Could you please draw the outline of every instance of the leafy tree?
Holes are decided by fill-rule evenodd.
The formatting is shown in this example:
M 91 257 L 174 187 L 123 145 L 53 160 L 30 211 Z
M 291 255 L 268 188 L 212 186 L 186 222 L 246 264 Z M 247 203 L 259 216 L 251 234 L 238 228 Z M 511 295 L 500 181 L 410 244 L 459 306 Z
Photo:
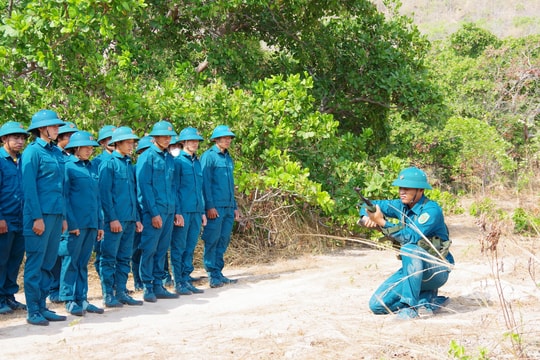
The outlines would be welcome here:
M 304 0 L 283 2 L 251 0 L 247 1 L 230 1 L 175 3 L 151 2 L 146 16 L 138 27 L 152 50 L 161 55 L 164 47 L 174 52 L 173 56 L 189 61 L 201 72 L 208 72 L 203 77 L 208 81 L 220 77 L 228 86 L 242 87 L 271 75 L 306 73 L 313 77 L 315 102 L 311 105 L 323 113 L 333 114 L 344 130 L 360 135 L 364 128 L 371 127 L 381 149 L 389 129 L 387 119 L 389 112 L 398 111 L 408 118 L 416 118 L 426 122 L 437 120 L 429 107 L 440 104 L 439 92 L 431 86 L 424 62 L 429 44 L 408 19 L 398 14 L 398 2 L 388 2 L 395 8 L 391 17 L 385 18 L 370 1 L 352 1 Z M 155 57 L 149 56 L 147 61 L 154 61 Z
M 445 101 L 448 108 L 456 117 L 481 119 L 496 129 L 500 137 L 512 145 L 508 150 L 508 155 L 525 166 L 535 165 L 538 148 L 537 140 L 539 113 L 538 100 L 539 96 L 540 60 L 539 36 L 531 36 L 523 39 L 507 39 L 498 42 L 498 48 L 486 48 L 481 54 L 474 58 L 457 54 L 450 45 L 450 40 L 437 43 L 433 50 L 430 65 L 433 72 L 439 73 L 434 79 L 445 94 Z
M 450 40 L 453 49 L 459 56 L 466 56 L 474 58 L 479 56 L 487 47 L 497 47 L 500 43 L 499 39 L 488 31 L 479 27 L 472 23 L 465 23 L 458 31 L 451 35 Z
M 444 132 L 449 143 L 459 142 L 459 148 L 454 169 L 454 174 L 461 177 L 460 182 L 465 183 L 468 188 L 479 186 L 483 191 L 489 185 L 496 181 L 505 180 L 501 175 L 505 173 L 509 175 L 515 168 L 515 164 L 508 155 L 508 149 L 512 146 L 502 138 L 495 128 L 490 126 L 483 121 L 471 118 L 458 118 L 456 117 L 449 120 Z

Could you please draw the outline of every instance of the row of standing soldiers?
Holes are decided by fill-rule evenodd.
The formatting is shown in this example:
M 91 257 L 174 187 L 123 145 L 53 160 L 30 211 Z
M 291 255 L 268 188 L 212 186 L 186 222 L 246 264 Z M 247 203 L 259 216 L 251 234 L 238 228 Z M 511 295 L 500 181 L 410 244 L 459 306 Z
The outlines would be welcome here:
M 74 123 L 61 121 L 55 111 L 42 109 L 33 115 L 30 126 L 26 129 L 18 122 L 8 121 L 0 129 L 0 139 L 3 145 L 0 149 L 0 315 L 26 309 L 28 323 L 34 325 L 48 325 L 50 321 L 63 321 L 68 318 L 47 308 L 46 299 L 64 302 L 68 313 L 79 316 L 87 312 L 102 314 L 104 309 L 88 302 L 88 264 L 93 250 L 96 257 L 95 263 L 101 282 L 104 306 L 142 305 L 143 301 L 134 299 L 126 288 L 129 274 L 132 270 L 136 288 L 143 289 L 143 300 L 149 303 L 204 291 L 192 285 L 193 256 L 200 233 L 204 243 L 203 261 L 210 287 L 219 287 L 237 281 L 223 276 L 224 260 L 234 222 L 240 217 L 234 196 L 233 161 L 228 151 L 235 134 L 225 125 L 217 126 L 209 139 L 215 143 L 198 158 L 197 154 L 199 143 L 204 140 L 196 128 L 186 127 L 177 135 L 169 121 L 160 121 L 154 124 L 151 132 L 141 139 L 128 127 L 103 126 L 96 140 L 89 132 L 78 130 Z M 17 277 L 25 252 L 24 281 L 25 305 L 14 298 L 18 290 Z M 169 248 L 174 280 L 175 292 L 168 291 L 163 284 Z M 93 150 L 100 145 L 102 153 L 92 158 Z M 135 165 L 131 162 L 134 150 L 139 154 Z M 22 151 L 29 135 L 34 140 Z

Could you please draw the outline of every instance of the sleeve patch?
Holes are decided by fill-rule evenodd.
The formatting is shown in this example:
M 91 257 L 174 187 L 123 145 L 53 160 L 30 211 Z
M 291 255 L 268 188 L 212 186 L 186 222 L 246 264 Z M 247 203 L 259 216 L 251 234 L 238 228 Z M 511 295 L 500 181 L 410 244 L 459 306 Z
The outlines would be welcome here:
M 428 213 L 423 213 L 419 216 L 418 221 L 421 224 L 427 223 L 426 222 L 429 220 L 430 216 Z

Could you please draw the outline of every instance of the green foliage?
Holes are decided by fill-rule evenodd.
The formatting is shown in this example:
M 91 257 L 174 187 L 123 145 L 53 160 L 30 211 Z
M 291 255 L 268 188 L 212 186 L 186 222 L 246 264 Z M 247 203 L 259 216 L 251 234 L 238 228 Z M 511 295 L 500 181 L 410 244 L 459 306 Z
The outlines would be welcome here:
M 481 185 L 483 189 L 492 182 L 499 180 L 501 174 L 514 170 L 516 166 L 507 153 L 511 146 L 499 134 L 496 129 L 482 121 L 470 118 L 450 118 L 443 132 L 444 139 L 454 151 L 447 153 L 454 158 L 453 175 L 461 177 L 460 181 L 467 184 L 468 187 L 474 187 L 475 183 Z M 455 142 L 459 143 L 459 147 L 456 149 Z
M 344 130 L 359 134 L 367 127 L 374 129 L 374 137 L 383 140 L 388 130 L 385 119 L 389 112 L 396 109 L 409 118 L 417 116 L 428 123 L 434 117 L 428 108 L 441 102 L 437 89 L 433 88 L 425 70 L 424 60 L 429 44 L 413 25 L 410 19 L 399 15 L 397 10 L 387 19 L 371 2 L 364 0 L 334 2 L 325 0 L 284 2 L 258 0 L 243 1 L 191 2 L 172 6 L 161 3 L 150 4 L 146 17 L 139 24 L 141 34 L 146 35 L 147 45 L 161 53 L 165 46 L 197 65 L 206 64 L 206 71 L 215 74 L 229 86 L 240 87 L 276 74 L 291 74 L 308 72 L 314 80 L 313 94 L 321 112 L 334 115 Z M 388 6 L 397 6 L 398 2 L 390 1 Z M 143 58 L 140 62 L 149 62 Z
M 513 213 L 512 218 L 514 225 L 514 232 L 519 234 L 537 236 L 540 232 L 540 216 L 537 211 L 531 211 L 521 208 L 516 208 Z
M 445 215 L 460 214 L 464 213 L 464 209 L 459 203 L 459 198 L 455 195 L 447 191 L 443 191 L 439 189 L 435 188 L 434 189 L 426 191 L 426 196 L 435 201 L 441 206 Z
M 350 162 L 336 168 L 336 179 L 344 185 L 337 191 L 333 192 L 336 203 L 336 213 L 333 218 L 338 224 L 352 227 L 358 219 L 358 209 L 357 205 L 361 202 L 354 190 L 355 187 L 360 187 L 364 196 L 368 198 L 377 199 L 382 199 L 395 198 L 397 195 L 397 188 L 391 185 L 401 170 L 410 165 L 407 161 L 391 155 L 385 157 L 381 157 L 378 162 L 362 161 L 354 163 Z
M 497 130 L 498 136 L 512 146 L 506 152 L 514 160 L 522 163 L 520 167 L 529 172 L 536 170 L 526 168 L 534 165 L 539 144 L 536 138 L 538 131 L 538 107 L 537 100 L 540 95 L 539 78 L 540 59 L 539 36 L 532 36 L 525 38 L 503 40 L 496 49 L 488 48 L 477 57 L 473 58 L 457 55 L 447 41 L 442 41 L 435 44 L 432 54 L 431 69 L 438 72 L 434 79 L 445 93 L 445 102 L 454 117 L 475 118 L 483 121 Z
M 495 205 L 495 204 L 492 199 L 488 198 L 484 198 L 479 202 L 473 202 L 470 207 L 469 210 L 470 215 L 477 217 L 478 217 L 482 214 L 487 214 L 491 212 Z
M 496 47 L 500 45 L 499 39 L 488 31 L 480 28 L 472 23 L 464 23 L 461 29 L 460 29 L 450 36 L 450 39 L 453 50 L 460 56 L 465 56 L 474 58 L 479 56 L 487 47 Z
M 469 214 L 473 216 L 478 218 L 484 215 L 487 219 L 500 221 L 508 218 L 508 214 L 497 205 L 493 199 L 486 197 L 472 203 L 469 208 Z
M 5 60 L 0 66 L 0 71 L 3 75 L 0 87 L 4 95 L 0 100 L 5 113 L 25 122 L 33 112 L 40 108 L 58 106 L 60 114 L 68 119 L 75 119 L 82 124 L 88 123 L 86 119 L 94 117 L 87 112 L 101 112 L 107 98 L 107 92 L 118 66 L 122 67 L 125 62 L 129 62 L 129 47 L 130 33 L 134 24 L 133 19 L 143 11 L 145 5 L 143 0 L 125 0 L 123 1 L 55 1 L 45 2 L 37 1 L 15 2 L 11 11 L 2 14 L 0 51 L 4 50 Z
M 484 348 L 479 348 L 479 356 L 471 356 L 467 354 L 465 347 L 454 340 L 450 340 L 450 347 L 448 351 L 448 355 L 455 359 L 464 360 L 488 360 L 489 358 L 488 354 L 488 350 Z

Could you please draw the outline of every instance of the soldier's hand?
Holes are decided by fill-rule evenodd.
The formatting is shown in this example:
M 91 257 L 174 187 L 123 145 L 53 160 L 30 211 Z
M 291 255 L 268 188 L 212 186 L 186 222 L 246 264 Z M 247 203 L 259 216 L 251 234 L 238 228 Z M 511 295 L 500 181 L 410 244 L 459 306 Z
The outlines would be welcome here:
M 212 209 L 207 210 L 206 214 L 208 219 L 212 219 L 211 220 L 215 219 L 220 216 L 215 208 L 210 208 Z
M 379 206 L 380 205 L 376 205 L 376 210 L 373 214 L 372 212 L 367 212 L 370 221 L 376 224 L 375 227 L 378 226 L 383 227 L 386 223 L 386 221 L 382 212 Z
M 122 228 L 121 224 L 118 220 L 114 220 L 110 222 L 110 228 L 111 232 L 116 233 L 122 232 L 123 229 Z
M 152 226 L 157 229 L 160 229 L 162 226 L 163 225 L 161 216 L 159 215 L 152 217 Z
M 376 228 L 378 225 L 367 216 L 363 216 L 360 221 L 360 224 L 368 228 Z
M 6 221 L 4 220 L 0 220 L 0 234 L 3 234 L 8 232 L 8 226 Z
M 183 216 L 179 214 L 175 214 L 174 226 L 182 227 L 186 224 L 184 224 L 184 220 Z
M 32 229 L 35 234 L 39 236 L 40 236 L 44 233 L 45 229 L 45 225 L 43 219 L 39 218 L 41 219 L 38 219 L 34 220 L 33 227 Z

